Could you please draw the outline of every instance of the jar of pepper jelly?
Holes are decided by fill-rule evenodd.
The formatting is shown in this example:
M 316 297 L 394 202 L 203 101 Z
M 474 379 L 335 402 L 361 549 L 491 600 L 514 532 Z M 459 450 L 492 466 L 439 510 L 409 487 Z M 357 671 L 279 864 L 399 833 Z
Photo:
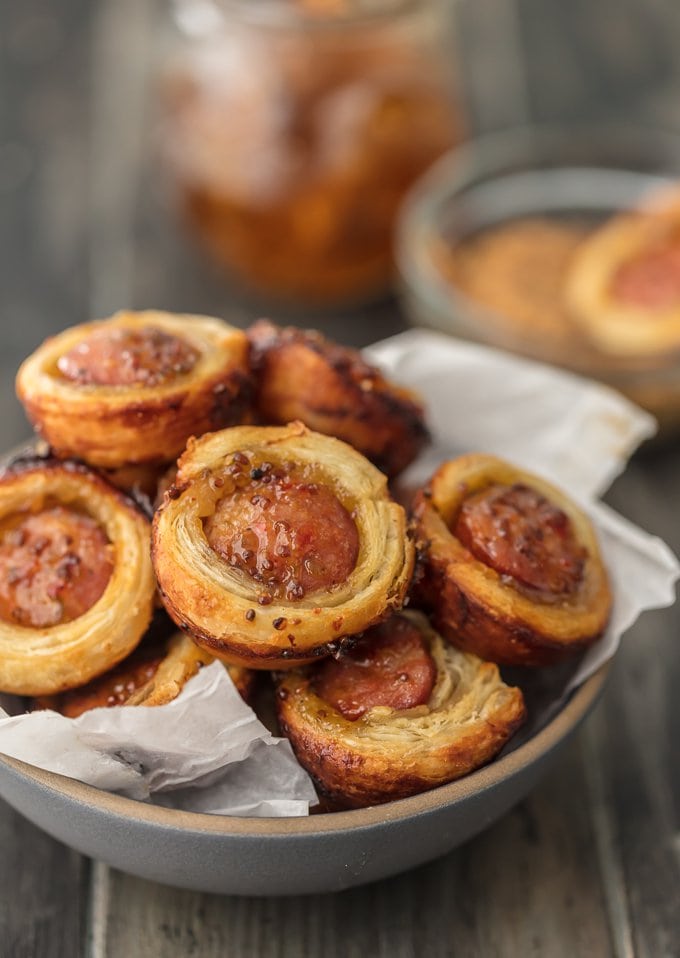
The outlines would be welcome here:
M 455 60 L 450 29 L 451 11 L 445 0 L 179 0 L 175 15 L 184 38 L 165 75 L 162 150 L 173 175 L 182 209 L 202 240 L 241 285 L 269 299 L 328 306 L 359 302 L 387 292 L 393 274 L 392 228 L 399 205 L 408 188 L 431 163 L 461 138 L 462 128 L 451 65 Z

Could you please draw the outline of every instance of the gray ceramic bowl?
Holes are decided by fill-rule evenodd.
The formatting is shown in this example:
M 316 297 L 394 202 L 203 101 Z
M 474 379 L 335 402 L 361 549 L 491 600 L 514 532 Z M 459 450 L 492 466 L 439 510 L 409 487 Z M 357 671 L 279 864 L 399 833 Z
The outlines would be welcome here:
M 366 809 L 291 819 L 249 819 L 181 812 L 136 802 L 8 758 L 0 758 L 0 796 L 37 826 L 80 852 L 147 879 L 196 890 L 241 895 L 279 895 L 334 892 L 396 874 L 442 855 L 484 829 L 527 794 L 599 698 L 609 669 L 608 663 L 585 682 L 551 721 L 493 763 L 459 781 L 410 798 Z

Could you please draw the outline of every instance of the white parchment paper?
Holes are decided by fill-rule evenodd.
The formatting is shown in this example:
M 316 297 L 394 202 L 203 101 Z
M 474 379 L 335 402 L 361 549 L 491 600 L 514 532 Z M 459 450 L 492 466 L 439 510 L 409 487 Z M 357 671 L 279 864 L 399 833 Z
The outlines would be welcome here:
M 0 752 L 104 789 L 142 800 L 154 795 L 164 804 L 189 810 L 256 816 L 306 815 L 317 794 L 306 772 L 298 765 L 287 740 L 273 737 L 238 693 L 225 667 L 215 662 L 193 677 L 174 701 L 159 707 L 126 707 L 93 709 L 73 720 L 48 710 L 5 717 L 0 709 Z M 5 705 L 13 712 L 20 703 L 5 695 Z
M 610 388 L 557 369 L 496 350 L 455 340 L 438 333 L 414 330 L 369 347 L 365 354 L 398 382 L 416 389 L 424 397 L 435 444 L 406 472 L 405 481 L 421 484 L 443 460 L 468 452 L 488 452 L 510 460 L 552 480 L 577 498 L 600 496 L 623 469 L 633 451 L 656 431 L 655 419 Z
M 419 484 L 444 460 L 468 451 L 489 451 L 552 480 L 579 501 L 595 521 L 614 590 L 614 611 L 606 636 L 584 655 L 577 669 L 545 709 L 546 718 L 567 690 L 580 683 L 614 653 L 622 635 L 644 610 L 672 604 L 680 568 L 664 542 L 640 530 L 597 501 L 640 442 L 655 432 L 654 419 L 611 390 L 549 367 L 429 332 L 412 331 L 373 346 L 366 354 L 398 382 L 417 389 L 426 403 L 434 443 L 407 472 L 406 483 Z M 304 815 L 316 799 L 311 780 L 297 764 L 287 741 L 273 737 L 240 697 L 224 668 L 216 662 L 193 678 L 174 702 L 155 708 L 127 707 L 93 710 L 73 720 L 51 712 L 15 714 L 21 701 L 0 695 L 0 748 L 0 752 L 112 791 L 188 810 L 250 816 Z M 540 714 L 531 723 L 540 728 Z
M 495 349 L 455 340 L 434 332 L 414 330 L 381 342 L 366 350 L 368 357 L 398 382 L 416 389 L 425 400 L 434 444 L 399 478 L 407 486 L 420 486 L 441 462 L 466 452 L 492 453 L 555 482 L 581 505 L 595 523 L 615 594 L 612 617 L 606 635 L 586 653 L 563 694 L 580 684 L 616 652 L 621 637 L 644 610 L 672 605 L 680 569 L 677 559 L 660 538 L 648 535 L 597 500 L 624 468 L 630 456 L 644 439 L 655 435 L 656 420 L 611 388 L 546 365 L 520 358 Z

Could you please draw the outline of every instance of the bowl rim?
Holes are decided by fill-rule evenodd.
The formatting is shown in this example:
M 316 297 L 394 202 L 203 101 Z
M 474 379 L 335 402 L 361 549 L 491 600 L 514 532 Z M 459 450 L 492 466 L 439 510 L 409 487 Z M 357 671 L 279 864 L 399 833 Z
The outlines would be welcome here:
M 503 165 L 514 157 L 519 150 L 558 149 L 560 145 L 578 138 L 589 141 L 595 151 L 594 143 L 606 143 L 609 149 L 615 141 L 619 147 L 630 150 L 633 145 L 645 144 L 644 148 L 649 149 L 651 139 L 656 147 L 662 144 L 671 151 L 676 151 L 680 169 L 680 131 L 642 122 L 633 123 L 614 120 L 603 123 L 576 120 L 562 123 L 551 122 L 518 124 L 499 130 L 479 134 L 448 150 L 431 165 L 410 189 L 400 209 L 396 233 L 397 258 L 401 261 L 411 244 L 408 235 L 411 223 L 423 217 L 423 208 L 428 211 L 459 190 L 472 173 L 485 171 L 490 160 L 492 176 L 499 176 Z M 597 167 L 608 168 L 606 163 L 593 163 Z M 582 166 L 573 162 L 565 162 L 564 166 Z
M 176 4 L 175 19 L 180 28 L 189 36 L 202 36 L 216 28 L 226 29 L 233 22 L 243 26 L 274 32 L 320 36 L 340 34 L 353 29 L 378 27 L 422 12 L 421 4 L 416 0 L 382 0 L 367 8 L 326 15 L 303 10 L 292 5 L 278 3 L 274 0 L 262 0 L 256 5 L 249 4 L 247 0 L 213 0 L 205 20 L 199 21 L 182 16 L 182 3 Z
M 577 727 L 597 701 L 614 661 L 609 658 L 582 684 L 572 692 L 557 713 L 526 742 L 480 769 L 456 781 L 410 797 L 366 808 L 288 818 L 242 817 L 184 811 L 146 803 L 102 790 L 74 779 L 42 769 L 0 753 L 0 772 L 3 765 L 24 779 L 79 805 L 92 806 L 111 817 L 124 820 L 135 819 L 141 824 L 167 829 L 221 836 L 256 838 L 266 836 L 299 837 L 322 836 L 399 822 L 466 802 L 477 794 L 494 788 L 518 775 L 550 752 Z

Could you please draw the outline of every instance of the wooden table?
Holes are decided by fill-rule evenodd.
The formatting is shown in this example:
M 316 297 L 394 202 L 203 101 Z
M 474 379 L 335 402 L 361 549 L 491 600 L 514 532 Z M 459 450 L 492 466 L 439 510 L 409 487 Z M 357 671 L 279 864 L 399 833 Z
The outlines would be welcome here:
M 48 838 L 7 807 L 0 804 L 0 954 L 9 958 L 172 958 L 176 956 L 412 956 L 669 957 L 680 953 L 678 741 L 680 737 L 680 611 L 673 609 L 648 615 L 627 635 L 602 704 L 532 796 L 486 832 L 442 859 L 408 874 L 343 894 L 299 899 L 230 899 L 173 890 L 136 879 L 91 862 Z M 13 397 L 12 379 L 17 364 L 47 333 L 126 304 L 213 313 L 244 323 L 251 311 L 233 307 L 221 278 L 184 237 L 158 193 L 147 142 L 151 63 L 147 52 L 156 48 L 161 0 L 67 0 L 52 8 L 47 0 L 5 4 L 0 27 L 0 287 L 2 298 L 0 337 L 0 449 L 27 436 L 27 426 Z M 634 114 L 679 128 L 677 42 L 680 35 L 680 11 L 674 0 L 602 0 L 565 4 L 560 0 L 478 0 L 461 4 L 458 13 L 466 40 L 462 47 L 473 128 L 482 130 L 529 119 Z M 609 500 L 618 509 L 680 550 L 680 453 L 676 444 L 638 459 L 613 489 Z M 404 327 L 396 307 L 387 304 L 324 323 L 330 333 L 360 346 Z

